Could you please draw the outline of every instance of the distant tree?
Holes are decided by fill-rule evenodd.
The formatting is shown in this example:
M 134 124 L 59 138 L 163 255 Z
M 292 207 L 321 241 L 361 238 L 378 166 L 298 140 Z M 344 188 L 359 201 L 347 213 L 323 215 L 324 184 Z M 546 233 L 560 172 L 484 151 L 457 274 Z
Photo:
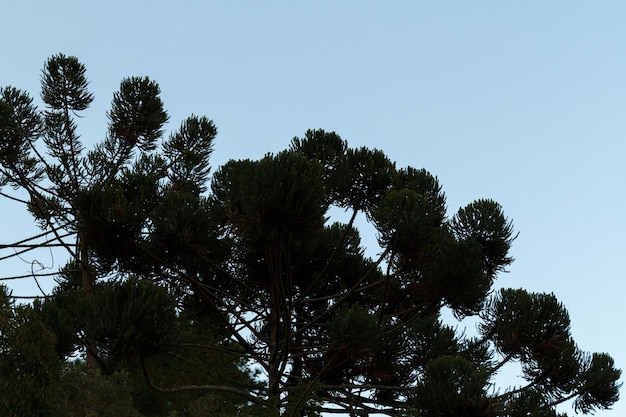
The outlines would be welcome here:
M 4 88 L 0 124 L 5 139 L 1 151 L 4 182 L 28 190 L 30 211 L 62 242 L 64 227 L 78 239 L 70 248 L 77 265 L 63 271 L 72 289 L 81 284 L 89 306 L 115 306 L 96 315 L 102 322 L 87 320 L 83 326 L 87 348 L 105 371 L 124 361 L 138 362 L 147 385 L 157 392 L 204 393 L 193 402 L 197 413 L 223 393 L 240 402 L 230 412 L 271 416 L 297 416 L 339 413 L 346 415 L 493 416 L 556 415 L 555 406 L 571 399 L 577 412 L 587 413 L 610 407 L 618 398 L 620 372 L 607 354 L 587 354 L 579 349 L 572 338 L 568 313 L 553 295 L 508 289 L 492 292 L 495 279 L 513 261 L 508 252 L 515 236 L 512 224 L 494 200 L 476 200 L 448 217 L 445 198 L 437 179 L 425 170 L 396 167 L 381 150 L 351 147 L 335 133 L 316 130 L 294 139 L 287 150 L 255 160 L 228 161 L 210 179 L 209 158 L 217 129 L 207 118 L 191 117 L 163 143 L 157 144 L 166 117 L 154 82 L 138 78 L 125 80 L 114 98 L 107 139 L 84 158 L 58 156 L 79 149 L 69 116 L 81 107 L 59 107 L 59 129 L 44 128 L 25 93 Z M 198 352 L 234 360 L 259 372 L 254 382 L 235 372 L 217 380 L 210 370 L 202 380 L 166 372 L 158 363 L 170 336 L 181 329 L 205 329 L 180 345 L 175 356 L 192 365 Z M 163 315 L 164 332 L 143 321 L 139 330 L 117 332 L 124 320 L 142 313 L 123 297 L 127 290 L 149 311 Z M 439 314 L 446 307 L 458 318 L 474 317 L 480 322 L 478 336 L 469 336 L 444 323 Z M 497 375 L 505 364 L 518 362 L 527 384 L 496 389 Z M 378 255 L 367 257 L 356 226 L 359 216 L 377 231 Z M 55 166 L 39 155 L 33 142 L 41 136 L 52 150 L 56 131 L 65 132 Z M 93 277 L 135 277 L 130 288 L 98 286 Z M 168 316 L 165 299 L 158 296 L 161 287 L 176 300 L 177 315 Z M 347 212 L 347 221 L 333 221 L 340 210 Z M 42 314 L 56 318 L 62 321 L 69 314 Z M 54 320 L 43 320 L 55 329 Z M 49 302 L 63 301 L 60 295 Z

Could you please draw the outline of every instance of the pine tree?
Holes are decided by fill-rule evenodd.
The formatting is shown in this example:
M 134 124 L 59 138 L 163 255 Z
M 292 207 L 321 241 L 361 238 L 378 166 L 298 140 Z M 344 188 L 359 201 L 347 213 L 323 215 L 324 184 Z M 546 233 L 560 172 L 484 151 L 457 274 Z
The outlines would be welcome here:
M 130 369 L 136 374 L 139 364 L 155 363 L 156 375 L 185 369 L 185 364 L 169 357 L 167 352 L 182 349 L 187 352 L 187 359 L 196 362 L 204 355 L 206 365 L 186 370 L 186 376 L 206 372 L 206 366 L 218 364 L 219 371 L 210 380 L 225 376 L 241 384 L 249 383 L 249 376 L 237 353 L 217 354 L 207 353 L 213 343 L 220 343 L 209 323 L 188 309 L 175 295 L 173 287 L 148 279 L 137 279 L 123 273 L 117 273 L 101 261 L 86 244 L 86 237 L 93 237 L 95 225 L 87 221 L 90 213 L 82 213 L 80 203 L 90 191 L 100 191 L 97 197 L 112 209 L 107 215 L 117 217 L 119 228 L 106 228 L 107 242 L 139 240 L 152 227 L 145 222 L 145 213 L 152 212 L 163 189 L 184 190 L 194 195 L 202 192 L 204 188 L 193 189 L 193 184 L 206 182 L 209 169 L 207 159 L 217 132 L 213 122 L 205 117 L 189 116 L 163 146 L 162 156 L 154 152 L 163 136 L 168 117 L 163 107 L 158 84 L 146 77 L 125 78 L 113 98 L 106 138 L 87 152 L 81 140 L 75 120 L 94 101 L 88 87 L 85 68 L 76 58 L 58 54 L 46 60 L 41 77 L 43 111 L 38 110 L 29 94 L 14 87 L 0 88 L 0 194 L 12 202 L 22 203 L 34 217 L 42 233 L 2 247 L 16 252 L 1 259 L 6 259 L 40 248 L 62 247 L 70 261 L 55 274 L 35 272 L 28 277 L 54 277 L 58 284 L 52 293 L 23 308 L 10 304 L 9 310 L 26 311 L 50 336 L 50 344 L 44 337 L 40 347 L 50 357 L 57 358 L 55 365 L 60 373 L 33 382 L 43 392 L 54 392 L 53 386 L 66 380 L 78 352 L 83 352 L 86 371 L 94 378 L 83 381 L 86 385 L 93 384 L 93 392 L 79 401 L 76 397 L 46 396 L 95 412 L 103 403 L 89 405 L 84 402 L 97 397 L 95 386 L 105 384 L 97 374 L 109 378 Z M 162 394 L 171 398 L 161 403 L 183 407 L 181 401 L 192 401 L 204 395 L 204 385 L 195 384 L 194 394 L 185 397 Z M 12 320 L 5 335 L 28 331 L 27 322 Z M 0 358 L 2 367 L 20 366 L 7 355 L 20 346 L 11 346 L 3 350 L 7 358 Z M 201 348 L 184 350 L 182 346 L 191 343 L 202 346 L 191 334 L 202 333 L 207 338 Z M 6 410 L 9 415 L 40 415 L 12 407 Z M 140 205 L 132 207 L 123 204 L 132 197 Z M 245 403 L 232 400 L 233 410 L 239 410 Z M 147 387 L 143 372 L 138 372 L 142 385 Z M 174 410 L 168 406 L 160 411 L 165 415 Z M 24 354 L 23 358 L 37 359 Z
M 493 290 L 496 278 L 514 261 L 508 253 L 516 235 L 500 204 L 488 199 L 476 200 L 449 216 L 444 193 L 436 177 L 421 168 L 398 168 L 380 149 L 352 148 L 335 133 L 311 129 L 301 138 L 294 138 L 286 150 L 257 160 L 230 160 L 210 176 L 209 158 L 217 131 L 210 119 L 192 116 L 170 137 L 158 144 L 167 116 L 158 97 L 158 85 L 144 77 L 124 80 L 113 101 L 107 138 L 83 158 L 71 116 L 91 99 L 84 88 L 60 88 L 66 98 L 44 101 L 49 107 L 41 117 L 26 94 L 10 88 L 3 89 L 0 111 L 2 182 L 28 190 L 30 210 L 59 243 L 70 233 L 77 241 L 68 247 L 76 266 L 64 271 L 68 283 L 82 282 L 83 293 L 93 292 L 88 305 L 119 305 L 109 312 L 127 317 L 138 314 L 130 301 L 113 302 L 124 290 L 100 291 L 94 277 L 128 277 L 157 286 L 143 297 L 131 285 L 132 293 L 166 320 L 168 309 L 159 310 L 159 287 L 175 298 L 177 309 L 192 329 L 198 324 L 211 331 L 179 351 L 183 360 L 193 346 L 227 357 L 234 357 L 258 372 L 255 383 L 237 378 L 188 382 L 160 371 L 154 360 L 163 349 L 150 349 L 151 338 L 165 342 L 174 329 L 158 335 L 158 329 L 142 323 L 144 333 L 109 335 L 119 325 L 86 326 L 87 346 L 102 363 L 137 359 L 147 384 L 159 392 L 227 393 L 241 400 L 239 411 L 274 416 L 297 416 L 339 413 L 352 416 L 363 415 L 479 416 L 556 415 L 555 406 L 571 399 L 582 414 L 608 408 L 618 399 L 620 373 L 609 354 L 583 352 L 572 338 L 567 310 L 552 294 L 530 293 L 522 289 Z M 442 321 L 442 310 L 449 309 L 458 319 L 473 317 L 480 322 L 478 336 L 469 336 Z M 494 389 L 501 368 L 518 362 L 527 384 Z M 367 257 L 358 229 L 359 218 L 376 230 L 378 255 Z M 35 141 L 42 137 L 54 164 L 37 151 Z M 81 67 L 74 58 L 58 56 L 50 60 L 77 63 L 60 67 Z M 336 211 L 346 211 L 348 221 L 335 221 Z M 87 85 L 79 77 L 68 85 Z M 103 339 L 122 344 L 100 344 Z
M 337 134 L 316 130 L 293 140 L 288 150 L 257 160 L 229 161 L 213 175 L 210 194 L 200 195 L 174 189 L 166 189 L 153 213 L 146 213 L 151 232 L 121 249 L 96 236 L 87 240 L 104 264 L 164 280 L 179 288 L 185 298 L 204 305 L 204 311 L 262 372 L 265 385 L 250 392 L 271 415 L 295 416 L 342 410 L 346 415 L 370 414 L 444 416 L 514 416 L 521 406 L 546 415 L 555 415 L 555 406 L 573 398 L 576 410 L 585 413 L 607 408 L 617 400 L 620 372 L 607 354 L 588 354 L 578 349 L 571 335 L 568 313 L 553 295 L 514 290 L 492 291 L 495 279 L 513 260 L 508 253 L 516 235 L 498 203 L 487 199 L 474 201 L 448 218 L 444 195 L 436 178 L 426 171 L 410 167 L 398 169 L 380 150 L 350 148 Z M 84 210 L 101 233 L 118 221 L 107 216 L 112 210 L 95 197 L 102 191 L 87 190 Z M 380 253 L 374 260 L 366 256 L 355 223 L 360 213 L 377 230 Z M 442 322 L 440 312 L 447 307 L 458 318 L 475 317 L 481 322 L 479 336 L 467 337 Z M 506 363 L 519 362 L 527 385 L 494 390 L 498 372 Z M 345 223 L 331 221 L 333 210 L 347 210 L 350 219 Z M 131 207 L 140 202 L 131 199 L 124 204 Z

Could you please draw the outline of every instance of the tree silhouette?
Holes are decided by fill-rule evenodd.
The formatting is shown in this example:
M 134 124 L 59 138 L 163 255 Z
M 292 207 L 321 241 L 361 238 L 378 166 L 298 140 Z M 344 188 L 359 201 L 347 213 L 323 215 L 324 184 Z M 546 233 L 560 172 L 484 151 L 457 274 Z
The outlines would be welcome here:
M 556 415 L 555 406 L 571 399 L 582 414 L 610 407 L 618 398 L 620 372 L 609 355 L 582 352 L 572 339 L 568 313 L 553 295 L 508 288 L 493 293 L 494 280 L 513 260 L 508 253 L 516 235 L 500 204 L 488 199 L 476 200 L 449 216 L 439 180 L 424 169 L 398 168 L 380 149 L 352 148 L 335 133 L 309 129 L 302 138 L 294 138 L 286 150 L 255 160 L 230 160 L 210 176 L 209 161 L 217 131 L 212 121 L 192 115 L 167 139 L 161 141 L 166 116 L 156 83 L 146 78 L 126 78 L 114 97 L 106 139 L 86 154 L 77 136 L 73 116 L 91 103 L 83 66 L 75 58 L 59 55 L 48 60 L 42 78 L 45 111 L 38 113 L 27 94 L 9 87 L 0 90 L 1 168 L 2 184 L 24 189 L 30 198 L 25 202 L 45 232 L 46 242 L 63 245 L 71 256 L 70 266 L 62 271 L 65 287 L 82 287 L 89 305 L 115 305 L 84 322 L 85 346 L 100 367 L 126 360 L 138 362 L 148 385 L 160 392 L 194 391 L 229 392 L 267 416 L 299 416 L 323 413 L 446 416 L 479 416 Z M 212 330 L 200 344 L 215 354 L 240 356 L 245 366 L 259 370 L 257 382 L 194 383 L 155 381 L 150 355 L 159 355 L 180 316 L 189 325 L 200 323 Z M 441 321 L 441 310 L 449 309 L 457 318 L 474 317 L 480 322 L 478 336 L 467 336 Z M 493 388 L 503 365 L 516 362 L 520 364 L 526 384 L 518 387 Z M 359 215 L 377 231 L 378 255 L 367 257 L 357 226 Z M 141 319 L 133 331 L 118 333 L 116 317 L 142 316 L 144 310 L 163 321 L 162 330 Z M 181 313 L 168 316 L 167 299 L 158 294 L 165 287 Z M 106 284 L 106 277 L 121 277 L 132 284 L 130 288 Z M 333 220 L 338 209 L 349 214 L 346 222 Z M 38 139 L 42 140 L 47 153 L 39 151 Z

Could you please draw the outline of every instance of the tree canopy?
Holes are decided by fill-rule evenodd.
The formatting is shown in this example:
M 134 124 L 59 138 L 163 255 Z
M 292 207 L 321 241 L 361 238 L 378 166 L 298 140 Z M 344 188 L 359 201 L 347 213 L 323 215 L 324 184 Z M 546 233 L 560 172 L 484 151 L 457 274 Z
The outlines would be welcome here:
M 82 401 L 95 407 L 106 391 L 136 415 L 200 415 L 208 412 L 218 415 L 312 416 L 321 414 L 415 416 L 557 416 L 556 406 L 572 399 L 575 411 L 585 413 L 608 408 L 618 399 L 620 373 L 609 354 L 583 352 L 572 338 L 568 312 L 553 294 L 533 293 L 520 289 L 494 289 L 494 281 L 514 261 L 508 252 L 517 234 L 498 202 L 481 198 L 450 214 L 438 179 L 424 169 L 397 166 L 380 149 L 352 148 L 338 134 L 317 129 L 294 138 L 284 151 L 255 160 L 230 160 L 211 174 L 210 159 L 218 129 L 210 119 L 192 115 L 165 139 L 164 126 L 168 120 L 157 83 L 144 76 L 124 79 L 113 98 L 106 138 L 87 152 L 78 136 L 75 116 L 91 104 L 85 68 L 77 59 L 60 54 L 48 59 L 41 74 L 43 112 L 26 92 L 10 87 L 0 88 L 0 185 L 24 190 L 27 200 L 0 190 L 3 196 L 23 202 L 43 230 L 32 246 L 59 245 L 68 252 L 69 263 L 58 272 L 55 291 L 30 306 L 15 306 L 5 291 L 0 356 L 0 400 L 14 389 L 42 392 L 71 383 L 86 389 L 61 391 L 68 408 Z M 472 317 L 479 323 L 476 335 L 467 334 L 441 319 L 444 308 L 460 319 Z M 518 386 L 497 386 L 503 365 L 518 363 L 525 382 Z M 58 402 L 25 412 L 16 410 L 25 404 L 0 403 L 15 415 L 52 415 L 62 397 L 41 394 Z M 375 256 L 368 255 L 357 228 L 368 226 L 376 230 Z M 19 335 L 35 331 L 48 336 L 36 344 Z M 16 372 L 24 376 L 25 386 L 9 383 Z M 35 368 L 16 359 L 46 363 Z

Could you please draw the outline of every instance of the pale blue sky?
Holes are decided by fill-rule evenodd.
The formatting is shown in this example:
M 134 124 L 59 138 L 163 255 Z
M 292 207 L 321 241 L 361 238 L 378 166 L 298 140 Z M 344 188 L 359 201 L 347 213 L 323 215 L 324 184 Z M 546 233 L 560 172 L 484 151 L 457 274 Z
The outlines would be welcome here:
M 286 148 L 292 138 L 313 127 L 337 132 L 352 145 L 381 148 L 400 166 L 424 167 L 439 178 L 447 195 L 450 213 L 477 198 L 492 198 L 500 202 L 520 234 L 511 251 L 516 260 L 497 285 L 555 293 L 570 311 L 574 337 L 583 350 L 609 352 L 626 371 L 626 338 L 621 330 L 626 285 L 624 167 L 626 128 L 626 2 L 612 1 L 284 1 L 107 1 L 5 1 L 2 7 L 0 84 L 26 89 L 38 98 L 40 71 L 46 58 L 60 52 L 78 57 L 86 66 L 95 100 L 78 125 L 88 146 L 104 138 L 110 99 L 124 76 L 147 75 L 159 82 L 173 129 L 191 113 L 211 117 L 220 129 L 213 159 L 214 168 L 230 158 L 256 158 Z M 0 223 L 0 244 L 33 234 L 32 221 L 15 205 L 0 200 L 4 221 Z M 28 266 L 19 261 L 1 263 L 5 274 L 27 272 Z M 626 414 L 626 399 L 612 411 L 595 414 L 610 417 Z M 33 294 L 32 281 L 13 286 L 16 294 Z M 49 254 L 38 258 L 51 263 Z

